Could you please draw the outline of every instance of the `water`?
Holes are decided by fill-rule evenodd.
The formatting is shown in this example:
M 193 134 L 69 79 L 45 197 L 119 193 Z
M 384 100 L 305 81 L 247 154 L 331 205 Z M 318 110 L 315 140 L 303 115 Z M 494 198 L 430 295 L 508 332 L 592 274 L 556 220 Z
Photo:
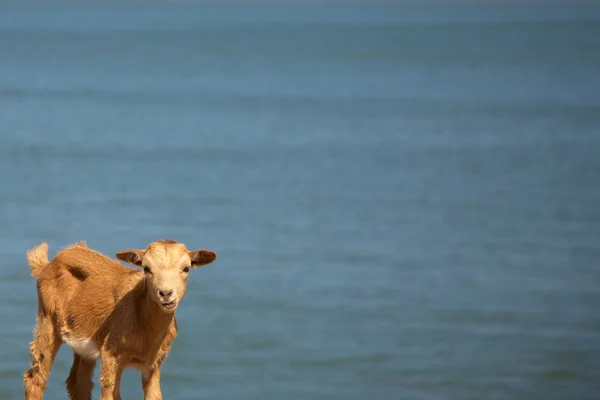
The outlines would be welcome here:
M 600 388 L 600 272 L 600 4 L 561 2 L 250 3 L 74 3 L 0 3 L 0 223 L 2 227 L 0 283 L 0 399 L 22 397 L 22 372 L 28 368 L 28 347 L 35 321 L 36 292 L 25 262 L 25 250 L 42 241 L 49 241 L 51 254 L 78 239 L 109 255 L 167 237 L 219 252 L 218 262 L 193 272 L 189 292 L 178 313 L 180 333 L 164 366 L 162 388 L 166 399 L 543 399 L 594 399 Z M 51 372 L 46 399 L 63 398 L 72 354 L 63 346 Z M 140 375 L 131 369 L 122 376 L 123 398 L 141 398 Z

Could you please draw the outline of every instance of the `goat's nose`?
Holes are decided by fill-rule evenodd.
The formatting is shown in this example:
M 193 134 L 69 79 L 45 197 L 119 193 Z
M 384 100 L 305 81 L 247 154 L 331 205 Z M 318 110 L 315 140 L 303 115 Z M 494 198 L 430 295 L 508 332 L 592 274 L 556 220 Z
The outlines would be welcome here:
M 159 290 L 159 295 L 163 297 L 168 298 L 172 295 L 173 291 L 171 290 Z

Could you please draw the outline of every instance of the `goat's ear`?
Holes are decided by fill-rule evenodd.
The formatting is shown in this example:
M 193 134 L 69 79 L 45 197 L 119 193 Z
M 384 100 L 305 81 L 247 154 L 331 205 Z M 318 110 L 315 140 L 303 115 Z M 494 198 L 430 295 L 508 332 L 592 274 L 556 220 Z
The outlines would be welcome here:
M 138 266 L 142 266 L 142 261 L 145 251 L 141 250 L 126 250 L 116 253 L 117 260 L 118 259 L 134 265 Z
M 201 249 L 189 253 L 191 260 L 191 264 L 192 268 L 195 268 L 212 263 L 216 258 L 216 253 L 209 250 Z

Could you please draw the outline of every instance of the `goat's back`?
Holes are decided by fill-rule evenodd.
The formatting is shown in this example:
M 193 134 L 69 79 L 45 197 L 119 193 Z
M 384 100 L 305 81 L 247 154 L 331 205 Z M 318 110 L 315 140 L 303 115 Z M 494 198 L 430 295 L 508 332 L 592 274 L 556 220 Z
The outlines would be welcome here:
M 121 310 L 128 307 L 126 295 L 143 279 L 143 273 L 126 267 L 102 254 L 83 245 L 74 245 L 59 252 L 38 277 L 38 294 L 41 311 L 53 315 L 61 331 L 69 333 L 79 337 L 91 337 L 97 333 L 102 325 L 114 311 L 119 302 Z

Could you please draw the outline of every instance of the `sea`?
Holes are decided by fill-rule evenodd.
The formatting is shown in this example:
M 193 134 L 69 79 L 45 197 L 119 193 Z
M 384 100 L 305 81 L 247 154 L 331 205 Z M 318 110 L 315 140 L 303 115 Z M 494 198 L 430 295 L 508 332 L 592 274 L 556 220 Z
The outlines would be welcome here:
M 164 399 L 317 400 L 599 400 L 600 396 L 600 1 L 365 1 L 76 1 L 0 2 L 0 400 L 21 399 L 37 309 L 36 283 L 27 270 L 26 250 L 48 241 L 51 255 L 80 239 L 112 258 L 120 250 L 146 247 L 151 241 L 168 238 L 185 243 L 190 249 L 207 248 L 218 253 L 217 262 L 191 272 L 187 295 L 177 312 L 179 334 L 161 372 Z M 64 345 L 53 363 L 45 399 L 63 399 L 73 353 Z M 139 371 L 126 370 L 120 387 L 124 399 L 143 398 Z M 95 369 L 93 397 L 100 397 L 99 368 Z

